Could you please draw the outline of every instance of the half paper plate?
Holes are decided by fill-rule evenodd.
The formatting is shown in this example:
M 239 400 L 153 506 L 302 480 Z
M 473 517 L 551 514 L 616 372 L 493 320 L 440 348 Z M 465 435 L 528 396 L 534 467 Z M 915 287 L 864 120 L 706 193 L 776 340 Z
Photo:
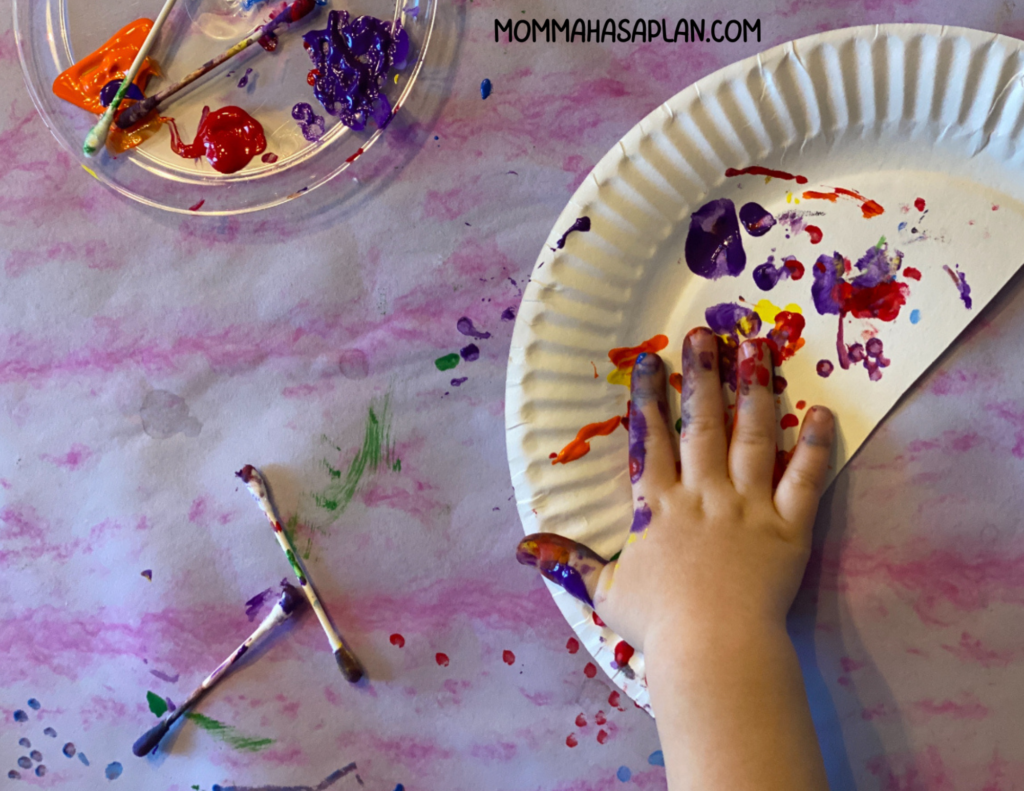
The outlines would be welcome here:
M 1016 271 L 1024 255 L 1024 41 L 963 29 L 915 24 L 843 29 L 786 44 L 712 74 L 675 96 L 638 124 L 601 160 L 560 216 L 536 263 L 513 333 L 506 392 L 507 448 L 519 511 L 526 533 L 548 531 L 570 536 L 609 558 L 622 548 L 632 519 L 626 432 L 613 419 L 626 415 L 629 373 L 639 350 L 659 350 L 676 373 L 683 336 L 693 326 L 709 325 L 726 338 L 770 337 L 785 358 L 779 373 L 789 382 L 780 397 L 779 447 L 792 448 L 806 404 L 823 403 L 836 411 L 841 431 L 837 473 L 906 389 L 924 372 Z M 630 697 L 650 712 L 640 653 L 622 668 L 613 661 L 617 635 L 595 623 L 590 610 L 551 584 L 554 600 L 597 662 Z M 570 445 L 584 426 L 601 423 L 608 432 L 589 439 L 590 451 L 567 464 L 585 445 Z

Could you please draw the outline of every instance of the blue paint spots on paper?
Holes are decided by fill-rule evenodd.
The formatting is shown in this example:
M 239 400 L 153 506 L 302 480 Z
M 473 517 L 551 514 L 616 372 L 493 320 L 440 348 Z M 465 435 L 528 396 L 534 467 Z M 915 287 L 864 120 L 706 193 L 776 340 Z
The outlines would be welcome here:
M 480 85 L 480 92 L 482 100 L 486 100 L 490 95 L 492 91 L 492 84 L 490 79 L 485 78 Z
M 29 719 L 27 713 L 20 709 L 13 712 L 13 719 L 17 722 L 25 722 Z
M 19 767 L 26 769 L 31 768 L 32 763 L 31 759 L 27 756 L 22 756 L 17 759 L 17 763 Z
M 78 757 L 81 763 L 87 766 L 91 765 L 85 754 L 80 752 L 78 753 Z
M 57 735 L 56 731 L 51 727 L 47 727 L 43 732 L 43 734 L 54 739 Z
M 62 749 L 63 754 L 69 758 L 73 758 L 76 752 L 76 748 L 74 744 L 70 742 L 67 742 Z
M 35 768 L 34 772 L 38 777 L 42 777 L 46 775 L 47 769 L 45 765 L 41 764 Z
M 921 318 L 921 314 L 919 309 L 913 309 L 910 314 L 910 320 L 911 324 L 918 324 Z
M 43 756 L 42 756 L 41 752 L 37 750 L 33 750 L 30 754 L 30 758 L 37 763 L 42 761 Z
M 108 780 L 114 780 L 120 777 L 123 771 L 122 765 L 119 762 L 115 761 L 105 767 L 105 775 Z
M 21 779 L 21 774 L 16 770 L 9 770 L 8 775 L 7 775 L 9 779 Z
M 18 744 L 23 747 L 27 748 L 31 748 L 31 743 L 29 739 L 25 738 L 20 738 Z
M 27 701 L 27 705 L 34 710 L 38 710 L 42 707 L 40 703 L 36 698 L 32 698 Z
M 662 750 L 657 750 L 652 753 L 648 758 L 648 763 L 653 766 L 658 766 L 665 767 L 663 752 Z
M 629 782 L 632 776 L 631 770 L 625 766 L 620 766 L 616 773 L 618 780 L 624 783 Z

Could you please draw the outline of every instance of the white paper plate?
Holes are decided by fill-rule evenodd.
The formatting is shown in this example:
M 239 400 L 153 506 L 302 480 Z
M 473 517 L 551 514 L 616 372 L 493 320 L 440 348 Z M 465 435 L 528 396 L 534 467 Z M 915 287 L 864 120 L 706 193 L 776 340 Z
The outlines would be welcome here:
M 622 547 L 632 517 L 625 431 L 592 440 L 590 454 L 570 464 L 553 465 L 548 457 L 574 438 L 581 425 L 625 414 L 628 390 L 607 382 L 609 349 L 634 345 L 661 332 L 671 339 L 664 358 L 676 372 L 683 335 L 704 322 L 704 309 L 713 304 L 767 298 L 780 307 L 797 302 L 807 318 L 806 346 L 781 367 L 789 385 L 781 400 L 783 411 L 802 415 L 795 402 L 823 403 L 837 411 L 840 428 L 839 470 L 901 395 L 957 336 L 1016 270 L 1024 254 L 1024 42 L 967 29 L 919 25 L 885 25 L 841 30 L 801 39 L 722 69 L 679 93 L 638 124 L 598 164 L 562 212 L 538 258 L 517 319 L 510 352 L 506 393 L 506 446 L 524 532 L 557 532 L 587 544 L 608 558 Z M 854 261 L 882 238 L 923 276 L 909 283 L 911 296 L 893 323 L 848 318 L 845 329 L 847 343 L 878 333 L 891 364 L 877 382 L 859 365 L 822 379 L 814 370 L 819 359 L 836 361 L 837 316 L 818 316 L 811 299 L 812 266 L 819 255 L 838 251 Z M 758 239 L 742 233 L 748 263 L 741 276 L 707 280 L 691 273 L 682 254 L 691 213 L 708 201 L 724 197 L 761 204 L 773 213 L 815 211 L 825 238 L 815 246 L 806 232 L 786 234 L 782 224 Z M 633 678 L 612 664 L 617 635 L 594 624 L 590 610 L 549 583 L 556 603 L 599 665 L 636 702 L 650 712 L 641 655 L 630 662 Z M 772 254 L 776 263 L 791 253 L 804 264 L 807 274 L 764 293 L 754 285 L 752 270 Z M 865 220 L 855 201 L 801 200 L 802 190 L 825 191 L 836 186 L 854 190 L 884 205 L 885 214 Z M 746 176 L 727 179 L 725 170 L 756 165 L 806 175 L 808 184 Z M 592 231 L 572 233 L 557 252 L 556 241 L 581 215 L 591 218 Z M 972 289 L 970 310 L 946 268 L 963 274 Z M 797 432 L 779 430 L 783 446 L 791 446 Z M 918 196 L 926 201 L 925 212 L 914 207 Z

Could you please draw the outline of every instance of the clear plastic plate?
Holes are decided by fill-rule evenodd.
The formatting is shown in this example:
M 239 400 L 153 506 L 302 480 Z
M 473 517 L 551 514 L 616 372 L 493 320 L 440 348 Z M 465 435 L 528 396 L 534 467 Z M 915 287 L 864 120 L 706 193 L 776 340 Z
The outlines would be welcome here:
M 82 141 L 98 117 L 53 95 L 53 80 L 73 63 L 99 47 L 126 24 L 141 17 L 155 19 L 162 6 L 161 0 L 132 0 L 116 3 L 93 0 L 14 0 L 14 23 L 18 49 L 31 98 L 53 136 L 90 174 L 113 189 L 142 203 L 176 212 L 225 216 L 267 208 L 294 199 L 333 179 L 370 150 L 382 133 L 371 119 L 363 132 L 352 131 L 322 109 L 306 79 L 313 65 L 302 45 L 302 33 L 326 26 L 329 10 L 346 10 L 353 16 L 370 15 L 386 20 L 400 20 L 411 40 L 407 66 L 389 75 L 385 94 L 399 114 L 423 65 L 434 24 L 437 0 L 331 0 L 297 23 L 278 32 L 279 47 L 271 53 L 254 44 L 161 105 L 160 115 L 173 117 L 186 143 L 194 139 L 204 105 L 213 110 L 232 105 L 240 107 L 263 124 L 268 151 L 278 157 L 266 163 L 258 155 L 244 169 L 232 174 L 217 173 L 206 159 L 184 159 L 172 151 L 167 125 L 135 149 L 113 158 L 106 150 L 91 160 L 82 155 Z M 162 75 L 150 79 L 147 96 L 182 77 L 248 35 L 280 2 L 263 2 L 246 12 L 238 0 L 178 0 L 151 51 Z M 305 101 L 326 121 L 326 131 L 317 142 L 307 142 L 291 112 L 294 104 Z M 239 87 L 248 69 L 248 79 Z

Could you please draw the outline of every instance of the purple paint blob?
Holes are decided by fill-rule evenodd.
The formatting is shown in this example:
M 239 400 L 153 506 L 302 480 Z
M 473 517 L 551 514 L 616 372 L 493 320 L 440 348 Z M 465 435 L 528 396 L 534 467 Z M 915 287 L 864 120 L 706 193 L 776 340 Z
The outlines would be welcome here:
M 898 251 L 889 252 L 888 244 L 879 246 L 873 246 L 856 262 L 855 266 L 859 273 L 850 281 L 852 285 L 858 288 L 872 288 L 884 282 L 892 282 L 902 265 L 902 253 Z
M 276 594 L 272 588 L 268 588 L 257 594 L 245 603 L 246 614 L 249 621 L 253 622 L 256 618 L 263 607 L 268 597 L 272 597 Z
M 574 232 L 589 232 L 591 229 L 591 221 L 589 216 L 580 216 L 565 232 L 556 243 L 555 249 L 563 249 L 565 245 L 568 236 Z
M 556 563 L 548 568 L 540 569 L 541 573 L 548 579 L 562 587 L 567 593 L 593 608 L 593 602 L 587 590 L 579 571 L 567 564 Z
M 816 366 L 816 370 L 819 376 L 826 378 L 830 376 L 834 369 L 834 365 L 831 361 L 823 359 L 818 362 Z
M 474 325 L 471 319 L 464 316 L 459 319 L 457 323 L 457 330 L 464 335 L 476 339 L 487 339 L 491 337 L 491 333 L 479 331 Z
M 399 21 L 392 30 L 392 24 L 370 16 L 361 16 L 351 19 L 347 11 L 332 10 L 329 14 L 327 28 L 304 33 L 303 40 L 314 67 L 311 72 L 314 94 L 328 114 L 337 117 L 347 126 L 357 131 L 364 129 L 371 116 L 382 129 L 391 119 L 391 107 L 382 91 L 391 68 L 403 69 L 409 53 L 409 38 Z
M 964 304 L 966 309 L 972 309 L 971 289 L 966 280 L 964 273 L 959 270 L 959 265 L 956 265 L 956 270 L 955 272 L 946 265 L 942 266 L 955 282 L 959 291 L 960 297 Z
M 76 752 L 76 748 L 74 744 L 70 742 L 67 742 L 62 749 L 64 755 L 69 758 L 74 757 Z
M 735 207 L 731 200 L 723 198 L 708 202 L 692 214 L 684 251 L 686 262 L 691 271 L 702 277 L 716 279 L 725 275 L 737 276 L 744 270 L 746 262 Z
M 509 307 L 504 310 L 501 315 L 501 320 L 506 321 L 513 321 L 516 316 L 515 312 L 513 308 Z
M 316 142 L 322 137 L 325 131 L 325 119 L 315 113 L 311 105 L 307 103 L 299 102 L 292 109 L 292 116 L 299 124 L 300 129 L 305 139 L 310 142 Z
M 32 698 L 27 701 L 27 705 L 32 709 L 37 711 L 41 708 L 41 704 L 36 698 Z
M 251 67 L 247 68 L 244 74 L 240 79 L 236 87 L 242 88 L 246 87 L 249 81 L 249 76 L 253 70 Z
M 13 712 L 13 719 L 17 722 L 26 722 L 28 719 L 27 713 L 22 710 L 17 710 Z
M 630 411 L 629 432 L 629 449 L 628 447 L 630 479 L 633 484 L 637 483 L 642 476 L 645 469 L 647 428 L 646 420 L 642 412 L 635 403 Z M 640 358 L 636 364 L 640 366 Z
M 114 79 L 105 84 L 101 90 L 99 98 L 102 106 L 108 107 L 113 99 L 121 83 L 121 79 Z M 141 101 L 145 98 L 142 92 L 134 82 L 129 86 L 124 98 Z
M 759 237 L 764 235 L 776 225 L 776 219 L 758 203 L 750 202 L 743 205 L 739 211 L 739 219 L 746 231 L 752 236 Z
M 123 771 L 123 767 L 120 763 L 115 761 L 109 764 L 105 769 L 105 775 L 108 780 L 113 780 L 120 777 Z
M 633 521 L 630 530 L 631 533 L 641 533 L 650 525 L 652 518 L 652 513 L 649 504 L 645 503 L 639 508 L 635 509 Z
M 450 381 L 450 385 L 456 387 L 461 386 L 464 382 L 468 381 L 468 377 L 460 377 L 458 378 L 454 378 Z
M 715 334 L 728 337 L 738 342 L 741 335 L 746 338 L 755 337 L 761 329 L 761 320 L 755 311 L 737 303 L 722 303 L 706 308 L 705 315 L 707 325 Z
M 460 354 L 465 361 L 469 362 L 477 360 L 479 357 L 479 349 L 476 345 L 471 343 L 460 350 Z
M 774 265 L 774 256 L 769 256 L 766 262 L 756 267 L 753 271 L 753 278 L 756 285 L 763 291 L 770 291 L 778 282 L 782 273 L 787 270 L 784 265 L 777 268 Z
M 845 271 L 845 259 L 840 253 L 834 252 L 833 256 L 825 255 L 820 255 L 813 267 L 812 299 L 819 314 L 824 315 L 829 314 L 838 315 L 841 309 L 839 300 L 838 289 L 839 284 Z
M 180 677 L 180 674 L 175 674 L 172 676 L 159 670 L 150 670 L 151 675 L 153 675 L 158 678 L 169 683 L 177 683 Z M 254 619 L 250 617 L 249 620 L 251 621 Z M 247 616 L 248 614 L 248 606 L 247 608 Z
M 53 738 L 57 737 L 57 732 L 51 727 L 46 727 L 43 732 L 46 736 Z

